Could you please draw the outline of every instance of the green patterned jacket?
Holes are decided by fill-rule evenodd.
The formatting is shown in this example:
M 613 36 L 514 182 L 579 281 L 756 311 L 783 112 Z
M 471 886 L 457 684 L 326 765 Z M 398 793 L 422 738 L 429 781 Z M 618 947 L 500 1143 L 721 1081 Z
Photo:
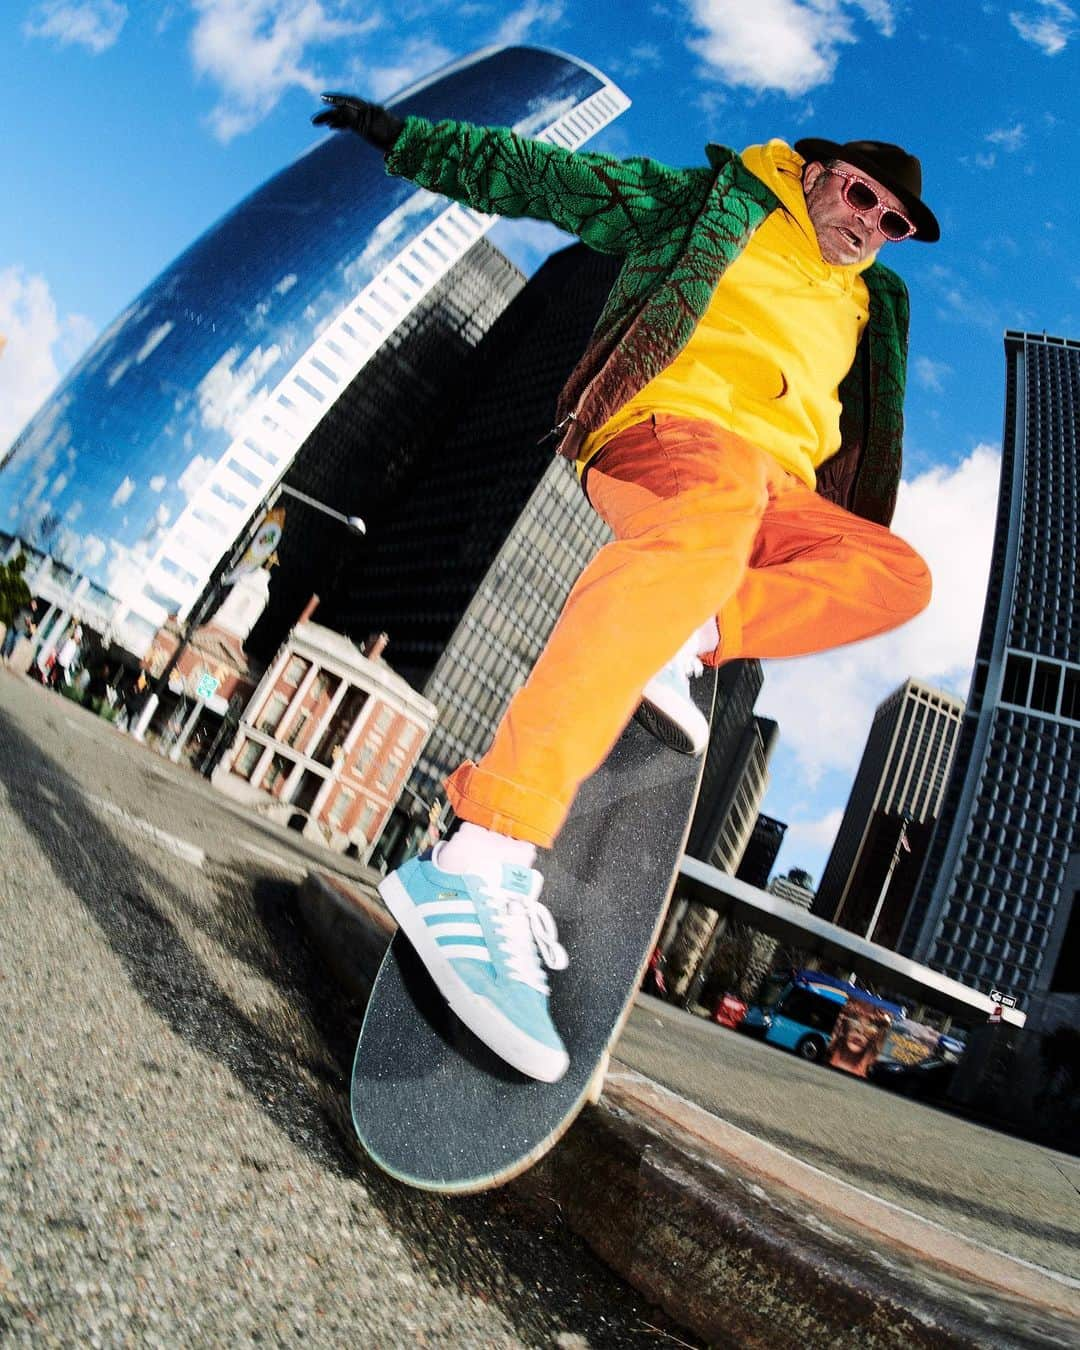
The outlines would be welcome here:
M 707 146 L 708 165 L 681 170 L 647 158 L 618 159 L 604 154 L 577 152 L 495 128 L 410 116 L 386 159 L 388 171 L 487 214 L 546 220 L 578 237 L 589 246 L 625 259 L 588 345 L 559 396 L 554 440 L 560 453 L 574 460 L 583 441 L 668 364 L 687 342 L 705 311 L 722 275 L 778 201 L 770 189 L 744 167 L 737 153 L 720 145 Z M 841 449 L 818 469 L 818 492 L 857 514 L 886 525 L 891 520 L 900 479 L 908 319 L 908 291 L 898 275 L 876 262 L 862 274 L 870 292 L 870 318 L 853 365 L 841 385 Z

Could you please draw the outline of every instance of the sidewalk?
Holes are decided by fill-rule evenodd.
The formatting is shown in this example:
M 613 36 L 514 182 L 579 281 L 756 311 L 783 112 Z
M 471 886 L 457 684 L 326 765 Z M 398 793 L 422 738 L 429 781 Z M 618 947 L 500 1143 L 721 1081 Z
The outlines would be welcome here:
M 918 1214 L 844 1183 L 613 1060 L 599 1107 L 587 1109 L 554 1151 L 508 1189 L 513 1196 L 566 1222 L 619 1274 L 693 1333 L 719 1346 L 830 1347 L 842 1337 L 863 1347 L 1021 1347 L 1077 1345 L 1080 1282 L 978 1244 Z M 375 894 L 314 871 L 301 888 L 301 910 L 309 929 L 344 988 L 357 999 L 365 998 L 394 925 Z

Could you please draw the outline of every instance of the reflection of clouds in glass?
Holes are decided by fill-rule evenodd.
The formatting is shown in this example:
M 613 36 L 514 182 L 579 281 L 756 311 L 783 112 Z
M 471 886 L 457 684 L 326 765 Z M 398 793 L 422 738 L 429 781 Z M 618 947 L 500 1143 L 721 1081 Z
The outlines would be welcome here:
M 114 344 L 128 325 L 141 323 L 153 310 L 153 303 L 141 303 L 137 302 L 126 309 L 102 332 L 85 358 L 85 369 L 87 373 L 97 372 L 113 354 Z
M 74 524 L 82 514 L 84 507 L 84 503 L 80 500 L 75 500 L 67 509 L 64 514 L 64 522 L 70 525 Z
M 132 362 L 132 357 L 125 357 L 110 369 L 107 378 L 107 385 L 111 388 L 117 384 L 131 366 Z
M 49 495 L 54 498 L 60 495 L 64 490 L 68 482 L 68 475 L 62 471 L 52 483 L 50 490 Z
M 215 467 L 216 460 L 206 457 L 196 455 L 178 479 L 178 484 L 186 499 L 190 500 Z
M 157 507 L 154 516 L 155 521 L 158 526 L 163 526 L 167 524 L 171 516 L 171 512 L 168 506 L 164 503 L 160 503 Z
M 280 296 L 284 296 L 297 284 L 298 278 L 295 273 L 290 273 L 279 281 L 273 288 L 275 293 Z
M 264 350 L 258 345 L 233 369 L 240 355 L 240 347 L 233 346 L 219 359 L 198 384 L 196 391 L 202 425 L 210 429 L 223 429 L 234 435 L 243 417 L 255 400 L 266 392 L 258 383 L 281 358 L 281 349 L 276 343 Z
M 435 195 L 424 190 L 419 190 L 411 195 L 398 207 L 382 219 L 371 233 L 361 253 L 344 268 L 343 276 L 346 286 L 353 290 L 359 290 L 381 266 L 388 262 L 397 251 L 404 236 L 413 232 L 409 225 L 413 217 L 431 211 L 436 206 L 440 211 L 445 204 Z
M 111 505 L 116 508 L 126 504 L 133 494 L 136 485 L 134 480 L 129 476 L 125 476 L 111 498 Z
M 139 364 L 143 363 L 169 334 L 175 326 L 172 320 L 167 320 L 154 329 L 147 337 L 135 357 L 135 361 Z
M 160 493 L 166 485 L 167 479 L 165 475 L 155 475 L 149 479 L 149 486 L 152 491 L 156 493 Z
M 516 120 L 514 126 L 522 135 L 534 135 L 543 130 L 553 122 L 572 111 L 580 101 L 580 96 L 571 94 L 555 102 L 538 95 L 531 99 L 523 116 Z
M 35 417 L 19 439 L 18 446 L 18 459 L 21 464 L 33 463 L 38 472 L 47 471 L 55 463 L 58 451 L 70 442 L 72 429 L 65 419 L 74 395 L 69 391 L 49 401 Z

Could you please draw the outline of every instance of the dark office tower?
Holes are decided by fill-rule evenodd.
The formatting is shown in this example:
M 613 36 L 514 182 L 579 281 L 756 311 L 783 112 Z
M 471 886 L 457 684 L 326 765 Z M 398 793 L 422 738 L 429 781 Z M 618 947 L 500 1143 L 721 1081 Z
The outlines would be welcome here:
M 388 656 L 394 667 L 440 708 L 440 716 L 409 785 L 419 797 L 431 802 L 443 778 L 464 759 L 483 752 L 512 694 L 526 678 L 553 626 L 572 583 L 608 533 L 588 503 L 572 467 L 540 442 L 550 427 L 558 391 L 583 349 L 617 272 L 618 261 L 576 244 L 550 257 L 501 317 L 479 347 L 439 417 L 401 451 L 414 467 L 385 507 L 369 519 L 369 534 L 355 571 L 325 592 L 325 622 L 357 635 L 384 630 L 391 636 Z
M 222 557 L 250 523 L 345 391 L 377 366 L 355 481 L 378 504 L 381 474 L 408 473 L 396 460 L 400 439 L 456 389 L 462 349 L 474 347 L 521 280 L 486 250 L 473 251 L 492 220 L 385 174 L 380 154 L 353 135 L 313 136 L 313 147 L 208 230 L 115 320 L 22 432 L 0 468 L 0 531 L 53 561 L 52 577 L 36 578 L 39 588 L 141 654 L 170 611 L 186 617 Z M 571 148 L 583 143 L 627 106 L 626 98 L 592 67 L 558 53 L 517 47 L 495 50 L 455 63 L 390 101 L 398 111 L 506 125 Z M 434 356 L 433 324 L 449 341 Z M 369 516 L 366 502 L 350 503 L 350 513 Z
M 690 857 L 712 862 L 723 837 L 745 776 L 757 762 L 761 771 L 772 749 L 776 723 L 756 727 L 753 708 L 764 679 L 761 663 L 755 659 L 726 663 L 719 671 L 716 703 L 697 807 L 685 850 Z M 734 857 L 730 848 L 723 850 L 723 860 L 713 864 L 733 873 L 750 833 L 760 797 L 745 824 L 745 836 Z
M 900 949 L 973 987 L 1010 991 L 1024 1003 L 1038 981 L 1059 907 L 1070 854 L 1078 849 L 1080 761 L 1080 574 L 1078 570 L 1078 516 L 1080 512 L 1080 342 L 1015 331 L 1006 333 L 1006 400 L 999 502 L 989 584 L 970 693 L 953 774 Z
M 965 708 L 961 700 L 910 678 L 878 706 L 842 820 L 814 902 L 813 913 L 863 935 L 873 920 L 874 940 L 886 945 L 897 940 L 899 927 L 910 904 L 932 826 L 940 814 Z M 892 861 L 904 823 L 907 848 L 901 846 L 896 866 Z M 874 914 L 885 887 L 883 908 Z
M 766 887 L 786 832 L 787 824 L 760 813 L 735 874 L 737 878 L 761 889 Z

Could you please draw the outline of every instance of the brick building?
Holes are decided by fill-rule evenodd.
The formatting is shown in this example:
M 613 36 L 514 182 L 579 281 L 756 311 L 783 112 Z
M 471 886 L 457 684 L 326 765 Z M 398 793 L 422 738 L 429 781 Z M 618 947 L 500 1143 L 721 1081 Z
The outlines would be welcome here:
M 345 637 L 303 617 L 281 646 L 244 712 L 233 743 L 213 773 L 214 785 L 237 799 L 265 807 L 268 817 L 302 830 L 304 835 L 367 860 L 436 721 L 437 710 L 381 659 L 386 637 L 380 635 L 361 650 Z

